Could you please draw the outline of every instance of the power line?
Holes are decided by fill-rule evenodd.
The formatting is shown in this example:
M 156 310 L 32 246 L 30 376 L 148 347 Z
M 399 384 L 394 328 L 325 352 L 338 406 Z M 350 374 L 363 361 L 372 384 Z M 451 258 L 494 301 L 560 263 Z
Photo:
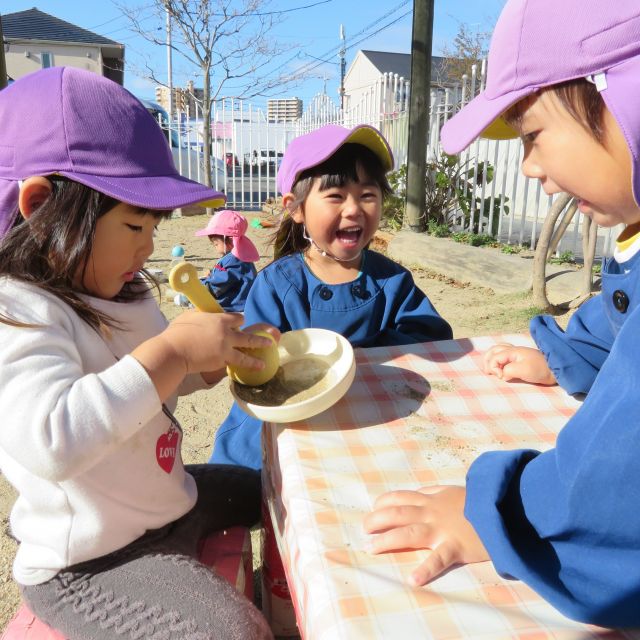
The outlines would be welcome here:
M 247 14 L 247 16 L 258 16 L 279 14 L 288 13 L 305 9 L 314 7 L 320 5 L 326 4 L 335 0 L 321 0 L 311 4 L 293 8 L 267 12 L 259 12 Z M 212 14 L 215 15 L 223 15 L 221 14 Z
M 412 13 L 413 9 L 411 9 L 389 23 L 388 23 L 376 31 L 372 33 L 366 35 L 358 41 L 354 42 L 347 47 L 346 46 L 346 50 L 349 50 L 356 46 L 362 42 L 383 31 Z M 314 70 L 322 64 L 324 64 L 328 61 L 323 61 L 316 64 L 310 63 L 311 66 L 303 67 L 302 70 L 303 73 L 307 73 Z M 301 74 L 301 69 L 296 72 Z
M 113 18 L 97 25 L 87 28 L 90 30 L 96 29 L 115 21 L 123 17 L 123 16 L 120 15 Z
M 131 25 L 126 25 L 124 26 L 118 27 L 111 31 L 101 34 L 101 35 L 105 36 L 114 34 L 120 31 L 127 30 L 132 30 Z M 158 19 L 155 13 L 152 13 L 144 17 L 141 17 L 138 21 L 138 25 L 152 18 Z M 125 15 L 121 17 L 126 17 Z
M 315 59 L 324 59 L 319 63 L 309 62 L 296 71 L 296 74 L 306 73 L 315 69 L 324 63 L 335 64 L 330 60 L 326 60 L 327 56 L 335 56 L 339 51 L 342 46 L 338 46 L 331 49 Z M 356 38 L 375 26 L 410 2 L 412 0 L 402 0 L 400 3 L 354 34 L 353 38 Z M 354 46 L 385 29 L 412 12 L 412 9 L 400 17 L 379 30 L 346 47 L 346 51 L 350 49 Z M 281 65 L 276 71 L 285 66 Z
M 412 0 L 403 0 L 403 1 L 383 15 L 378 18 L 374 21 L 353 35 L 353 37 L 357 37 L 362 34 L 369 29 L 374 27 L 382 21 L 410 2 Z

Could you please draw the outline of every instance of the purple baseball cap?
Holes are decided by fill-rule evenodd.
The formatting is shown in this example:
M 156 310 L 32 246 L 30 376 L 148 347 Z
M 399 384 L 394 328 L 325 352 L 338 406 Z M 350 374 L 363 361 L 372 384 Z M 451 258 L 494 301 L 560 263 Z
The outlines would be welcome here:
M 394 164 L 393 155 L 389 145 L 381 133 L 376 129 L 368 125 L 359 125 L 351 129 L 336 125 L 326 125 L 318 129 L 298 137 L 291 141 L 286 150 L 277 177 L 277 186 L 280 193 L 284 194 L 290 192 L 297 179 L 302 172 L 323 162 L 329 158 L 342 146 L 347 143 L 355 143 L 360 144 L 368 148 L 376 154 L 380 160 L 385 171 L 391 170 Z
M 458 153 L 479 136 L 495 139 L 516 138 L 519 134 L 500 117 L 508 108 L 541 88 L 580 78 L 586 78 L 594 82 L 625 136 L 632 158 L 635 202 L 640 203 L 640 56 L 640 0 L 509 0 L 502 11 L 492 37 L 489 54 L 486 88 L 443 126 L 441 134 L 442 146 L 447 153 Z
M 181 176 L 176 169 L 164 134 L 153 117 L 137 98 L 115 82 L 93 73 L 70 67 L 53 67 L 24 76 L 0 92 L 0 238 L 12 224 L 18 196 L 18 181 L 33 176 L 62 175 L 128 204 L 151 209 L 172 209 L 201 202 L 213 207 L 220 206 L 225 202 L 225 195 Z

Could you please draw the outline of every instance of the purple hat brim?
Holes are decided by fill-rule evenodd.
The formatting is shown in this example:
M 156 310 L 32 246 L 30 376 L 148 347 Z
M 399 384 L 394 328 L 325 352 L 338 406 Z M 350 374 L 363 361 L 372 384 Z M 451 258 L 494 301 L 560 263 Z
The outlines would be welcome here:
M 486 92 L 482 92 L 466 105 L 456 114 L 443 125 L 441 132 L 441 142 L 446 154 L 457 154 L 466 148 L 477 138 L 487 131 L 487 135 L 482 137 L 495 138 L 510 138 L 517 137 L 517 133 L 513 129 L 511 136 L 506 129 L 503 135 L 492 134 L 490 127 L 506 110 L 524 98 L 534 93 L 538 89 L 534 87 L 517 90 L 492 99 L 487 98 Z
M 204 206 L 217 207 L 222 205 L 226 200 L 226 195 L 179 175 L 169 176 L 109 177 L 65 171 L 58 171 L 59 174 L 128 204 L 149 209 L 170 210 L 193 204 L 200 204 Z

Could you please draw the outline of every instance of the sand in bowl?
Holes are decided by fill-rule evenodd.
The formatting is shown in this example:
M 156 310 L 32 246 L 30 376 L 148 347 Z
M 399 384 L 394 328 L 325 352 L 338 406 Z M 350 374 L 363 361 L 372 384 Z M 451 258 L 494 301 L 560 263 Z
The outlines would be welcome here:
M 250 404 L 273 407 L 278 406 L 295 404 L 316 396 L 330 387 L 333 379 L 330 372 L 330 365 L 323 359 L 312 356 L 308 356 L 285 363 L 279 367 L 275 377 L 265 384 L 252 387 L 233 382 L 236 393 L 242 400 Z

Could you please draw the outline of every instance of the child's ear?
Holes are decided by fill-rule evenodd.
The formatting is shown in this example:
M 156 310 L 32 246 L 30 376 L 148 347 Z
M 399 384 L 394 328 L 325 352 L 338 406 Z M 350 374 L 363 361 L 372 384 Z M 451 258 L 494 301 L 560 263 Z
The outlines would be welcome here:
M 290 192 L 283 195 L 282 202 L 283 206 L 293 220 L 297 223 L 304 223 L 304 218 L 301 206 L 299 206 L 292 210 L 292 205 L 295 201 L 295 197 L 293 193 Z
M 20 187 L 18 204 L 20 212 L 24 219 L 28 220 L 32 213 L 45 202 L 52 192 L 53 187 L 50 181 L 46 178 L 42 176 L 33 176 L 23 181 Z

